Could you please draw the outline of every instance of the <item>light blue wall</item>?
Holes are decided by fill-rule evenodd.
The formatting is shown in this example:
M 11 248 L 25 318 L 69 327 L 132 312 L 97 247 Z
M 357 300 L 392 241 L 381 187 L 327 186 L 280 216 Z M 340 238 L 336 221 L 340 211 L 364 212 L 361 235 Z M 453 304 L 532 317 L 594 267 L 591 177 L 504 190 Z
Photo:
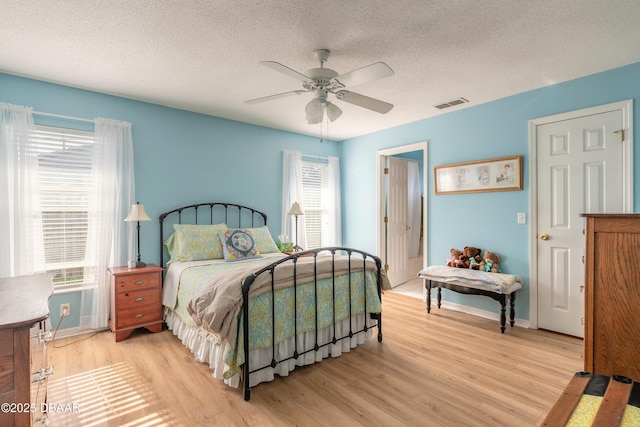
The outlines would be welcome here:
M 141 251 L 143 262 L 159 263 L 159 227 L 157 219 L 160 213 L 182 205 L 215 200 L 233 202 L 261 209 L 268 215 L 268 221 L 274 238 L 280 233 L 282 189 L 282 151 L 286 149 L 297 150 L 309 155 L 322 156 L 338 156 L 338 143 L 302 135 L 184 111 L 122 98 L 4 74 L 0 74 L 0 102 L 33 107 L 36 111 L 89 119 L 100 117 L 132 122 L 135 164 L 136 196 L 153 221 L 141 224 Z M 52 299 L 52 324 L 56 325 L 59 318 L 59 304 L 72 301 L 72 315 L 79 313 L 79 299 L 74 294 L 61 294 Z M 36 122 L 87 129 L 86 123 L 46 118 L 35 116 Z M 78 319 L 73 317 L 64 320 L 61 328 L 78 326 Z
M 279 234 L 281 189 L 281 150 L 292 149 L 319 156 L 338 155 L 341 159 L 343 202 L 343 244 L 376 253 L 376 151 L 428 140 L 428 164 L 423 166 L 430 182 L 425 194 L 428 199 L 428 263 L 442 263 L 447 257 L 449 248 L 473 245 L 501 253 L 505 270 L 523 277 L 526 288 L 518 294 L 517 317 L 529 319 L 529 242 L 528 225 L 516 225 L 516 212 L 526 212 L 529 219 L 528 121 L 536 118 L 628 99 L 640 99 L 640 63 L 624 67 L 434 117 L 339 143 L 261 127 L 63 86 L 0 74 L 0 102 L 31 106 L 37 111 L 87 118 L 105 117 L 133 123 L 136 187 L 137 197 L 155 221 L 142 224 L 141 236 L 143 261 L 158 262 L 158 227 L 156 219 L 161 212 L 179 205 L 214 199 L 236 202 L 265 209 L 274 235 Z M 432 178 L 434 165 L 438 165 L 508 155 L 524 155 L 524 191 L 434 196 Z M 481 298 L 453 294 L 445 296 L 448 300 L 495 312 L 495 303 Z M 52 324 L 56 325 L 59 304 L 73 298 L 62 294 L 52 301 Z M 640 187 L 636 173 L 635 210 L 638 212 Z M 634 126 L 638 123 L 640 108 L 634 107 Z M 639 165 L 640 150 L 635 149 L 634 165 Z M 71 317 L 69 323 L 66 327 L 78 326 Z
M 532 119 L 629 99 L 634 99 L 634 127 L 639 123 L 640 111 L 636 101 L 640 98 L 640 62 L 631 65 L 502 99 L 341 142 L 342 177 L 344 198 L 343 239 L 345 244 L 374 252 L 376 247 L 376 151 L 428 140 L 428 164 L 425 168 L 430 187 L 425 192 L 428 199 L 428 264 L 442 264 L 448 256 L 450 247 L 460 248 L 469 245 L 495 251 L 503 257 L 501 264 L 506 272 L 520 275 L 525 283 L 525 289 L 519 293 L 516 302 L 517 317 L 529 319 L 529 225 L 516 225 L 517 211 L 529 213 L 528 122 Z M 435 196 L 433 186 L 433 167 L 437 165 L 504 156 L 523 155 L 524 173 L 524 187 L 522 191 Z M 451 293 L 446 300 L 496 312 L 495 303 L 488 299 Z M 635 212 L 640 204 L 640 177 L 635 172 Z M 634 149 L 634 172 L 639 164 L 640 149 Z M 636 141 L 640 130 L 636 128 Z

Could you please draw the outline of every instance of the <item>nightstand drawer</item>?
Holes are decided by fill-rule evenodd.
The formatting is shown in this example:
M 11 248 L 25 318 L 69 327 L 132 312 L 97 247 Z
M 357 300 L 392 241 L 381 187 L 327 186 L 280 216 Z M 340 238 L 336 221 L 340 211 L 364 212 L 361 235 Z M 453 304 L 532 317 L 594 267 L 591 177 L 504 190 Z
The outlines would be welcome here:
M 149 304 L 160 304 L 160 289 L 145 289 L 147 290 L 124 292 L 117 293 L 117 300 L 119 309 L 127 309 L 141 306 Z
M 160 276 L 156 273 L 150 272 L 148 273 L 140 273 L 133 275 L 119 275 L 116 280 L 116 292 L 130 291 L 134 291 L 147 288 L 160 288 Z
M 162 310 L 160 305 L 151 305 L 132 309 L 120 311 L 117 318 L 117 328 L 134 327 L 137 325 L 145 324 L 150 322 L 161 321 L 162 317 Z

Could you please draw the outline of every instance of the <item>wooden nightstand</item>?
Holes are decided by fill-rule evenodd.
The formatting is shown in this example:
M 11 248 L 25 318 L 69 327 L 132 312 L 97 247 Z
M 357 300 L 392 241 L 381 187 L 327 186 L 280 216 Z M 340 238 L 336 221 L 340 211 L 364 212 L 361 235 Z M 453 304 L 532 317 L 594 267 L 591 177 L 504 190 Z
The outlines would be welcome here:
M 163 323 L 162 316 L 162 267 L 148 263 L 146 267 L 133 268 L 123 267 L 114 267 L 109 269 L 111 276 L 111 283 L 110 298 L 111 304 L 109 326 L 114 333 L 116 342 L 126 339 L 136 328 L 145 328 L 152 332 L 161 332 Z

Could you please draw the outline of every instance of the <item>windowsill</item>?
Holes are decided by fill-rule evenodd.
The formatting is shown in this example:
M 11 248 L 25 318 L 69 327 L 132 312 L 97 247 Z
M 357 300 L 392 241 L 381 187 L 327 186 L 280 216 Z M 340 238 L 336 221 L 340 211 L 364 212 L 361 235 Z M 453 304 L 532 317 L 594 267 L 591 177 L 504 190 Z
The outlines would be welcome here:
M 93 287 L 95 287 L 95 285 L 87 286 L 80 284 L 77 285 L 65 286 L 56 287 L 54 284 L 54 288 L 53 295 L 59 295 L 71 293 L 75 293 L 83 291 L 85 289 L 89 289 Z

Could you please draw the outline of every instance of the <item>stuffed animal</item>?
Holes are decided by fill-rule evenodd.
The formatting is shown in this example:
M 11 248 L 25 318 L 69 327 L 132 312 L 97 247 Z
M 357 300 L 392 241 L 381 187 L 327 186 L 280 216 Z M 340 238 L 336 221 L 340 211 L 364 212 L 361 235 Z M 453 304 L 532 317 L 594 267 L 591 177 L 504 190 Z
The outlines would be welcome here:
M 479 269 L 479 264 L 481 260 L 481 249 L 470 246 L 465 246 L 463 249 L 463 255 L 468 258 L 465 262 L 465 268 Z
M 480 271 L 488 272 L 501 273 L 498 261 L 500 260 L 500 256 L 496 253 L 488 251 L 485 251 L 483 258 L 483 260 L 479 263 L 479 267 Z
M 446 265 L 450 267 L 463 268 L 465 268 L 464 259 L 460 259 L 464 257 L 462 251 L 452 248 L 450 250 L 450 258 L 446 260 Z

